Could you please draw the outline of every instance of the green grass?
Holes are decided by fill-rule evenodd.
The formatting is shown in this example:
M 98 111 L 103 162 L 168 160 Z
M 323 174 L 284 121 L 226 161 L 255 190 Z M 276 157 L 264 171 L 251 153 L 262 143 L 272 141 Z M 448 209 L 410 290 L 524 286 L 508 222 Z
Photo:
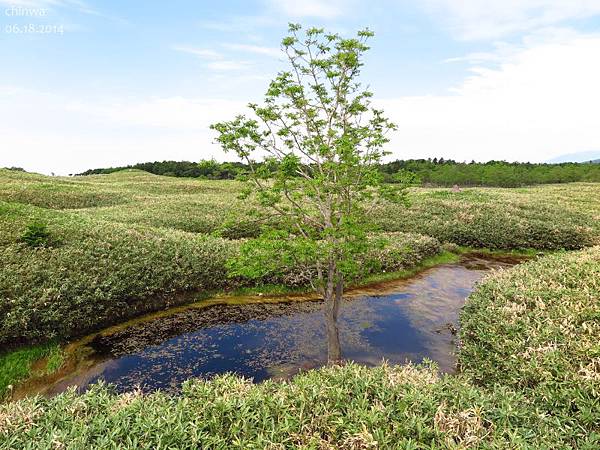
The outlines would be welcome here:
M 70 391 L 49 399 L 34 397 L 0 406 L 0 448 L 213 448 L 217 449 L 314 448 L 387 448 L 596 449 L 600 446 L 600 354 L 597 343 L 600 330 L 600 246 L 576 252 L 552 254 L 488 276 L 470 297 L 462 317 L 460 360 L 462 373 L 440 377 L 433 366 L 385 366 L 368 368 L 352 364 L 306 372 L 289 381 L 255 384 L 234 375 L 219 376 L 212 380 L 188 380 L 181 396 L 133 392 L 117 395 L 104 385 L 97 385 L 82 396 Z
M 5 397 L 11 386 L 15 386 L 20 381 L 24 380 L 32 375 L 32 364 L 37 361 L 43 358 L 48 358 L 43 373 L 51 374 L 59 369 L 63 361 L 63 355 L 59 345 L 54 343 L 48 343 L 42 345 L 32 346 L 0 354 L 0 400 Z
M 386 205 L 375 211 L 374 218 L 383 231 L 391 232 L 398 231 L 419 233 L 435 237 L 441 241 L 472 247 L 507 249 L 529 248 L 542 249 L 574 249 L 600 243 L 600 202 L 595 201 L 600 195 L 600 183 L 571 183 L 516 189 L 488 188 L 470 188 L 455 192 L 450 189 L 414 189 L 411 194 L 413 206 L 408 209 L 395 205 Z M 262 224 L 253 218 L 253 212 L 258 208 L 256 204 L 238 199 L 242 184 L 235 181 L 213 181 L 156 176 L 142 171 L 126 171 L 96 176 L 64 178 L 22 173 L 0 169 L 0 200 L 30 204 L 53 209 L 77 209 L 78 215 L 131 225 L 143 225 L 200 233 L 220 233 L 223 237 L 232 238 L 256 236 Z

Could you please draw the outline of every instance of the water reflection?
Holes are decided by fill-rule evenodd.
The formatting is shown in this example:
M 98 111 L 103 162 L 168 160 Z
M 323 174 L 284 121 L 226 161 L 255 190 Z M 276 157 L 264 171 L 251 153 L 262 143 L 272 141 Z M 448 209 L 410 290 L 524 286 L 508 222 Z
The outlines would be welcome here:
M 204 309 L 190 308 L 168 316 L 126 328 L 108 336 L 99 336 L 90 343 L 93 352 L 84 369 L 62 380 L 50 388 L 50 392 L 59 392 L 69 385 L 78 385 L 83 389 L 91 383 L 101 379 L 114 384 L 120 392 L 139 386 L 146 391 L 160 389 L 176 393 L 183 381 L 191 377 L 206 377 L 225 372 L 234 372 L 260 381 L 272 377 L 287 377 L 301 370 L 324 365 L 327 360 L 327 337 L 322 303 L 317 301 L 301 302 L 273 303 L 238 305 L 216 305 Z M 427 358 L 437 361 L 442 371 L 453 371 L 455 363 L 456 332 L 459 311 L 475 284 L 489 269 L 507 266 L 513 262 L 494 261 L 471 257 L 459 263 L 439 266 L 408 280 L 391 283 L 365 290 L 361 296 L 347 296 L 342 303 L 338 321 L 343 358 L 369 365 L 379 364 L 384 358 L 392 363 L 417 362 Z

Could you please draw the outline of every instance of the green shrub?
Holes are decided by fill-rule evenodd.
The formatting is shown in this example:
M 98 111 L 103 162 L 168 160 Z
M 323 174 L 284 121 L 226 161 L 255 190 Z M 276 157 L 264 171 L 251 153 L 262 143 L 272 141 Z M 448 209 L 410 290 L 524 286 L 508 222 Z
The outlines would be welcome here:
M 50 232 L 49 232 L 46 224 L 39 222 L 31 222 L 27 227 L 25 231 L 21 236 L 20 240 L 30 247 L 35 248 L 45 246 L 49 246 L 50 242 Z
M 22 205 L 0 204 L 0 230 L 3 238 L 0 244 L 0 298 L 0 343 L 41 341 L 56 338 L 65 338 L 88 331 L 105 323 L 121 320 L 147 311 L 161 308 L 176 300 L 175 294 L 183 291 L 212 289 L 225 286 L 226 280 L 225 261 L 236 247 L 235 243 L 223 239 L 175 231 L 129 226 L 84 218 L 70 213 L 58 212 Z M 27 221 L 31 217 L 40 217 L 52 227 L 62 244 L 57 247 L 39 247 L 35 252 L 23 251 L 13 238 L 23 221 Z
M 393 205 L 385 205 L 374 210 L 374 218 L 383 230 L 413 232 L 431 236 L 443 242 L 450 242 L 464 246 L 498 249 L 578 249 L 600 243 L 600 203 L 592 200 L 600 196 L 600 184 L 590 185 L 581 184 L 565 186 L 546 186 L 519 190 L 503 189 L 465 189 L 459 192 L 448 190 L 415 190 L 411 208 L 399 208 Z
M 231 279 L 225 264 L 238 250 L 240 242 L 216 237 L 160 228 L 127 225 L 93 219 L 71 212 L 55 211 L 23 205 L 0 202 L 0 279 L 0 343 L 35 342 L 73 337 L 112 323 L 177 303 L 194 300 L 193 296 L 180 294 L 186 292 L 207 292 L 211 290 L 276 282 L 296 287 L 306 283 L 305 267 L 286 267 L 281 278 L 265 277 L 259 280 Z M 439 252 L 439 244 L 435 239 L 399 233 L 390 235 L 391 246 L 383 252 L 374 251 L 365 256 L 365 264 L 380 259 L 381 265 L 389 270 L 414 267 L 424 259 Z M 62 245 L 55 247 L 39 247 L 35 252 L 25 251 L 16 242 L 21 223 L 31 221 L 33 217 L 50 225 Z
M 524 248 L 551 249 L 577 249 L 600 242 L 600 203 L 596 199 L 600 197 L 600 183 L 573 183 L 514 189 L 468 188 L 455 193 L 450 189 L 412 189 L 412 207 L 407 208 L 388 205 L 374 210 L 373 217 L 384 232 L 411 232 L 433 236 L 439 240 L 470 246 L 506 249 Z M 139 170 L 122 171 L 105 175 L 64 178 L 17 172 L 0 169 L 0 200 L 30 204 L 55 209 L 77 208 L 78 214 L 120 223 L 177 229 L 197 233 L 216 233 L 223 237 L 233 239 L 255 237 L 260 233 L 262 222 L 252 214 L 259 207 L 251 201 L 238 199 L 242 185 L 236 181 L 202 180 L 156 176 Z
M 517 266 L 508 271 L 491 273 L 469 298 L 461 316 L 461 332 L 462 346 L 459 356 L 460 367 L 476 384 L 490 388 L 499 385 L 525 393 L 536 406 L 540 414 L 554 418 L 565 427 L 565 433 L 574 434 L 581 430 L 600 431 L 600 247 L 594 247 L 580 252 L 556 254 Z
M 450 376 L 439 378 L 433 367 L 404 366 L 367 368 L 350 363 L 342 367 L 325 368 L 304 373 L 287 382 L 269 381 L 259 384 L 231 375 L 223 375 L 209 381 L 191 380 L 186 383 L 181 396 L 173 397 L 159 392 L 145 396 L 138 391 L 117 395 L 100 383 L 81 396 L 71 391 L 50 399 L 36 397 L 0 406 L 0 448 L 36 449 L 41 448 L 105 449 L 110 448 L 244 449 L 323 448 L 359 449 L 494 448 L 569 448 L 594 449 L 600 441 L 590 428 L 568 430 L 560 419 L 541 415 L 524 395 L 503 388 L 487 391 L 472 386 L 466 378 Z

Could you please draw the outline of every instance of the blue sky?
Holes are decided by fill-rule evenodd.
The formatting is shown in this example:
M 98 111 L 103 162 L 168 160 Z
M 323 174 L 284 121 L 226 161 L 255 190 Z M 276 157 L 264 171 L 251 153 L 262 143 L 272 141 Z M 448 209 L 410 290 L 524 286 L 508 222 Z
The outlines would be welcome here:
M 318 26 L 347 35 L 367 26 L 376 32 L 362 76 L 379 103 L 400 127 L 389 146 L 394 158 L 442 157 L 463 160 L 485 160 L 494 159 L 543 161 L 564 153 L 600 150 L 600 0 L 454 0 L 392 1 L 318 0 L 182 1 L 0 0 L 0 166 L 19 166 L 39 172 L 63 174 L 79 172 L 88 168 L 167 159 L 228 159 L 213 142 L 207 125 L 242 112 L 249 101 L 259 101 L 270 79 L 286 65 L 278 50 L 289 21 Z

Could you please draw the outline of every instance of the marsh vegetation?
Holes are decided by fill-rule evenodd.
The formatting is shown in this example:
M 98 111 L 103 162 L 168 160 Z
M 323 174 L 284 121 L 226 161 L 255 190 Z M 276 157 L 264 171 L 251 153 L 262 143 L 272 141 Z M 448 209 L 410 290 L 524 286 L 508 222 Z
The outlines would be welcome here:
M 417 188 L 403 167 L 390 181 L 381 170 L 387 133 L 396 127 L 369 103 L 372 95 L 356 82 L 371 33 L 366 29 L 350 39 L 293 24 L 282 44 L 291 68 L 271 81 L 263 105 L 249 104 L 254 118 L 242 116 L 213 125 L 222 146 L 246 161 L 240 181 L 165 177 L 133 169 L 83 177 L 48 177 L 16 170 L 0 170 L 0 397 L 0 448 L 17 448 L 590 448 L 600 446 L 600 183 L 575 183 L 517 188 Z M 445 179 L 448 169 L 445 165 L 429 174 Z M 490 260 L 495 270 L 477 284 Z M 512 268 L 515 255 L 531 260 Z M 597 173 L 591 165 L 581 169 L 585 176 Z

